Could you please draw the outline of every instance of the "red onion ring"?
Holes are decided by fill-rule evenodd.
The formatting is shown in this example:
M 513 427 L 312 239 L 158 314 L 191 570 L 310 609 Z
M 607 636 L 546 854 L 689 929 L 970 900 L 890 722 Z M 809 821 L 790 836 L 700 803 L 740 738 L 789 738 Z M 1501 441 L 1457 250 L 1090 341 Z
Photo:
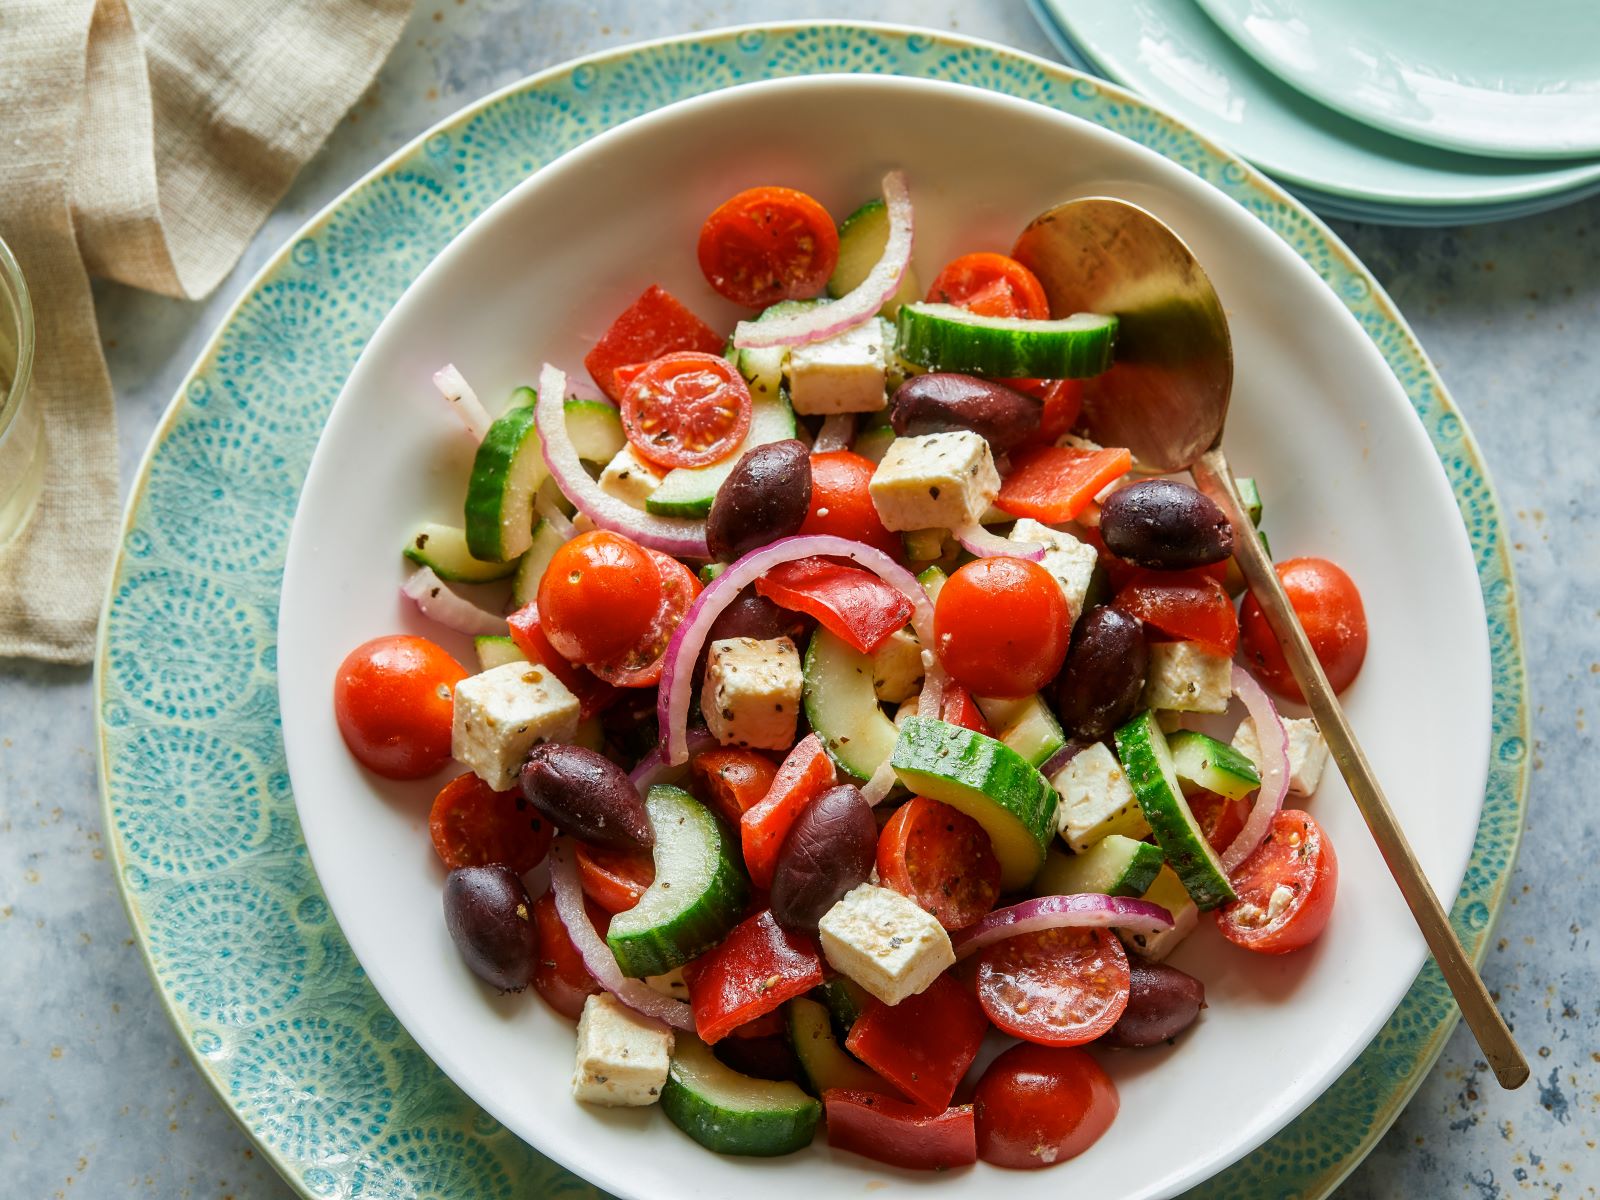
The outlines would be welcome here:
M 640 760 L 628 777 L 642 796 L 652 785 L 679 783 L 686 773 L 688 764 L 668 765 L 663 747 L 659 745 Z M 707 730 L 696 728 L 687 731 L 688 754 L 691 758 L 717 746 L 716 738 Z
M 1287 731 L 1272 701 L 1260 684 L 1240 666 L 1234 665 L 1232 673 L 1232 689 L 1243 701 L 1255 726 L 1261 751 L 1261 783 L 1254 805 L 1241 831 L 1221 856 L 1221 866 L 1230 876 L 1254 851 L 1266 836 L 1287 792 L 1290 774 Z
M 847 449 L 850 445 L 855 433 L 856 417 L 854 413 L 836 413 L 828 416 L 823 420 L 812 448 L 812 453 L 818 454 Z
M 476 441 L 482 441 L 492 423 L 492 419 L 467 381 L 453 364 L 447 364 L 433 375 L 433 382 Z
M 1042 543 L 1013 541 L 994 532 L 979 523 L 975 523 L 952 531 L 958 542 L 969 552 L 978 557 L 1009 556 L 1035 562 L 1042 560 L 1047 549 Z
M 1150 901 L 1097 894 L 1075 894 L 1039 897 L 990 913 L 968 929 L 957 932 L 952 939 L 957 960 L 962 959 L 987 946 L 1014 936 L 1054 928 L 1098 928 L 1121 927 L 1137 932 L 1153 934 L 1173 927 L 1172 917 L 1166 909 Z
M 506 635 L 507 623 L 504 617 L 493 614 L 451 591 L 430 567 L 419 567 L 402 586 L 400 592 L 415 603 L 425 617 L 462 634 L 491 636 Z
M 553 531 L 564 541 L 569 541 L 578 534 L 572 522 L 548 496 L 540 495 L 535 498 L 534 511 L 537 516 L 550 524 Z

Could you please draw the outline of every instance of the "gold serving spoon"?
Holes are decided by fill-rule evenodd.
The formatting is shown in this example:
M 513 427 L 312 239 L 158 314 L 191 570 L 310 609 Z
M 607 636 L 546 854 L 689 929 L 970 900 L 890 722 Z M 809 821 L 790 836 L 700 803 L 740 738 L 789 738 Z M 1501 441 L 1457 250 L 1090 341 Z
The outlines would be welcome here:
M 1186 244 L 1163 222 L 1137 205 L 1110 198 L 1086 198 L 1058 204 L 1028 224 L 1012 253 L 1040 279 L 1055 314 L 1093 312 L 1118 316 L 1117 362 L 1108 372 L 1085 383 L 1083 419 L 1096 442 L 1129 448 L 1141 470 L 1162 474 L 1186 469 L 1241 532 L 1252 528 L 1221 445 L 1233 377 L 1231 338 L 1220 300 Z M 1366 758 L 1258 537 L 1238 536 L 1233 555 L 1280 645 L 1334 758 L 1468 1024 L 1502 1087 L 1517 1088 L 1527 1080 L 1530 1068 L 1450 924 Z

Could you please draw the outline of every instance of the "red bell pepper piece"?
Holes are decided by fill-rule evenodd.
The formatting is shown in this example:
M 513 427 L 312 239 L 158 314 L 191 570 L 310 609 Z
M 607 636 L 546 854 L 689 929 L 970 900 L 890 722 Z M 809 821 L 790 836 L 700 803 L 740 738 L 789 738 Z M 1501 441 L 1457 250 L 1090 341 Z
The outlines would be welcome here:
M 809 557 L 775 565 L 754 584 L 756 591 L 782 607 L 814 616 L 824 627 L 862 653 L 872 653 L 897 630 L 905 626 L 914 610 L 910 599 L 871 571 L 819 557 Z
M 890 1007 L 874 998 L 852 1028 L 845 1043 L 849 1050 L 906 1096 L 929 1109 L 938 1110 L 948 1106 L 956 1088 L 976 1056 L 989 1022 L 977 999 L 948 972 L 921 993 Z
M 992 732 L 971 694 L 964 686 L 947 677 L 944 686 L 941 701 L 940 719 L 949 724 L 961 726 L 987 736 L 992 736 Z
M 1078 379 L 1052 380 L 1042 394 L 1043 410 L 1037 438 L 1042 443 L 1053 443 L 1072 428 L 1081 413 L 1083 397 L 1083 381 Z
M 719 748 L 702 753 L 694 759 L 691 765 L 692 774 L 699 785 L 698 793 L 713 810 L 730 822 L 740 822 L 744 813 L 764 799 L 776 777 L 777 766 L 763 754 L 745 748 Z
M 767 909 L 738 924 L 719 945 L 685 965 L 683 971 L 698 1034 L 708 1044 L 714 1044 L 734 1030 L 770 1012 L 822 982 L 822 962 L 815 942 L 804 934 L 783 929 Z
M 1087 450 L 1049 445 L 1019 451 L 1013 455 L 1011 471 L 1003 481 L 996 503 L 999 508 L 1016 517 L 1032 517 L 1046 524 L 1074 520 L 1103 488 L 1131 470 L 1132 460 L 1129 450 L 1116 448 Z
M 835 1149 L 851 1151 L 888 1164 L 911 1169 L 939 1169 L 970 1165 L 977 1160 L 977 1147 L 973 1105 L 965 1104 L 940 1111 L 870 1092 L 845 1089 L 827 1089 L 823 1094 L 828 1143 Z
M 579 700 L 581 715 L 585 720 L 608 707 L 617 699 L 618 689 L 598 678 L 583 666 L 570 663 L 555 650 L 541 629 L 536 603 L 531 602 L 507 617 L 510 636 L 514 644 L 532 661 L 545 666 Z
M 672 352 L 691 350 L 720 355 L 725 339 L 659 285 L 651 285 L 630 307 L 620 314 L 583 360 L 596 385 L 615 403 L 621 403 L 621 391 L 615 379 L 616 368 L 649 361 Z
M 736 1039 L 747 1040 L 771 1037 L 781 1038 L 786 1034 L 787 1024 L 781 1012 L 772 1011 L 761 1015 L 731 1030 L 727 1036 Z
M 538 956 L 535 963 L 533 981 L 535 989 L 554 1010 L 575 1021 L 580 1017 L 588 996 L 598 994 L 603 990 L 589 972 L 556 909 L 553 893 L 547 891 L 535 902 L 533 911 L 536 933 Z M 586 905 L 590 918 L 603 935 L 609 921 L 609 915 Z
M 761 889 L 770 888 L 780 847 L 791 826 L 807 805 L 835 782 L 835 769 L 818 736 L 814 733 L 799 741 L 780 766 L 765 798 L 744 813 L 740 820 L 742 850 L 746 868 L 754 884 Z
M 1174 638 L 1197 642 L 1210 653 L 1231 657 L 1236 652 L 1239 636 L 1238 614 L 1224 587 L 1213 575 L 1200 571 L 1139 571 L 1116 595 L 1112 605 Z

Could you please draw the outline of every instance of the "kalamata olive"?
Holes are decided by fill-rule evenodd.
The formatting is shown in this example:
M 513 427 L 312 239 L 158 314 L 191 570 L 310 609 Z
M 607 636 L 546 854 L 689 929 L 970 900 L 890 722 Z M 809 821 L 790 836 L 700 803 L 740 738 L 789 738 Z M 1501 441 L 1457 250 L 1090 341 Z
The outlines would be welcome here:
M 810 455 L 805 445 L 796 439 L 789 439 L 758 446 L 745 453 L 717 490 L 707 521 L 707 543 L 712 554 L 720 560 L 731 561 L 750 551 L 797 533 L 807 514 L 811 496 Z
M 1183 569 L 1221 562 L 1233 553 L 1234 533 L 1231 523 L 1211 499 L 1192 487 L 1171 479 L 1151 479 L 1114 490 L 1101 507 L 1100 532 L 1109 551 L 1138 565 L 1158 569 Z
M 1090 740 L 1102 740 L 1132 715 L 1144 686 L 1148 662 L 1148 651 L 1139 620 L 1107 605 L 1089 609 L 1075 627 L 1064 663 L 1056 682 L 1056 708 L 1065 730 L 1073 736 Z
M 552 743 L 535 746 L 520 773 L 520 786 L 525 797 L 563 832 L 595 846 L 624 850 L 649 851 L 654 845 L 654 834 L 641 796 L 622 769 L 603 755 L 582 747 Z
M 1131 988 L 1128 1004 L 1115 1026 L 1105 1035 L 1104 1041 L 1114 1046 L 1139 1047 L 1156 1045 L 1175 1037 L 1195 1021 L 1205 1003 L 1205 990 L 1202 981 L 1166 963 L 1149 962 L 1130 957 Z
M 454 869 L 446 878 L 443 894 L 445 921 L 453 942 L 469 969 L 482 980 L 504 991 L 519 991 L 531 983 L 537 958 L 537 940 L 532 901 L 519 877 L 503 863 Z
M 825 792 L 804 809 L 786 834 L 776 862 L 769 902 L 774 916 L 785 927 L 815 931 L 822 916 L 849 891 L 867 880 L 874 863 L 878 830 L 873 811 L 857 787 L 844 783 Z
M 1007 452 L 1034 436 L 1040 427 L 1042 403 L 999 383 L 959 373 L 934 372 L 910 377 L 895 391 L 889 420 L 898 436 L 912 436 L 956 430 L 970 430 L 985 438 L 996 452 Z

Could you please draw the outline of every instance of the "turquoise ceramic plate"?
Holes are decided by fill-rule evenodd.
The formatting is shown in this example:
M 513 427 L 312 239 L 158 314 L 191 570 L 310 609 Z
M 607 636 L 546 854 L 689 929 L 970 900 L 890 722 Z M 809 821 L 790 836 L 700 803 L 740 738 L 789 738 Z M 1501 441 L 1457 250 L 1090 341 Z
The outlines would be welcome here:
M 1172 111 L 1197 130 L 1227 145 L 1292 189 L 1325 215 L 1385 222 L 1433 225 L 1467 223 L 1521 216 L 1570 203 L 1600 189 L 1600 163 L 1559 164 L 1473 157 L 1417 144 L 1371 128 L 1311 100 L 1256 63 L 1222 33 L 1191 0 L 1132 0 L 1111 6 L 1100 0 L 1029 0 L 1041 23 L 1069 60 L 1139 92 Z
M 1475 849 L 1453 912 L 1459 934 L 1480 958 L 1511 869 L 1525 805 L 1527 711 L 1512 579 L 1502 523 L 1478 449 L 1408 327 L 1368 273 L 1324 226 L 1253 169 L 1139 99 L 1062 67 L 1000 47 L 928 32 L 879 26 L 788 26 L 727 30 L 614 51 L 549 70 L 455 115 L 394 156 L 308 225 L 267 265 L 226 320 L 170 407 L 134 486 L 102 628 L 97 674 L 106 828 L 131 921 L 164 1002 L 203 1075 L 282 1174 L 306 1197 L 504 1197 L 596 1194 L 522 1144 L 463 1097 L 409 1039 L 364 978 L 317 887 L 296 822 L 279 731 L 274 633 L 284 550 L 299 487 L 323 422 L 362 345 L 405 287 L 464 224 L 535 168 L 615 123 L 687 96 L 754 79 L 827 72 L 895 73 L 991 88 L 1079 115 L 1152 147 L 1237 199 L 1303 256 L 1361 321 L 1407 391 L 1449 477 L 1472 541 L 1490 624 L 1495 701 L 1487 793 Z M 1221 1198 L 1324 1197 L 1383 1133 L 1439 1054 L 1457 1016 L 1436 968 L 1427 965 L 1384 1030 L 1333 1087 L 1265 1146 L 1190 1195 Z

